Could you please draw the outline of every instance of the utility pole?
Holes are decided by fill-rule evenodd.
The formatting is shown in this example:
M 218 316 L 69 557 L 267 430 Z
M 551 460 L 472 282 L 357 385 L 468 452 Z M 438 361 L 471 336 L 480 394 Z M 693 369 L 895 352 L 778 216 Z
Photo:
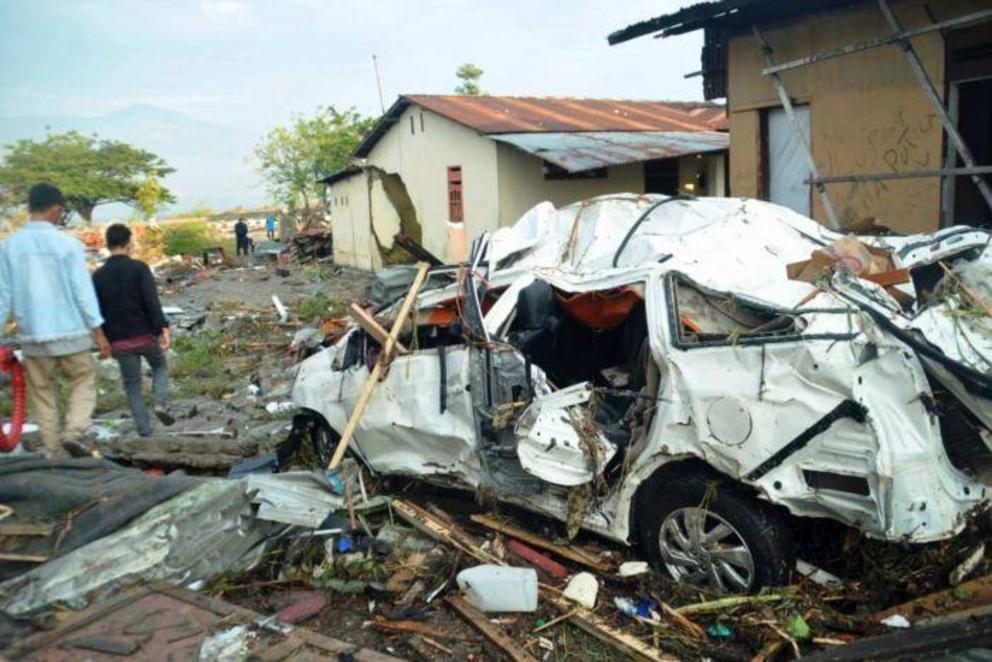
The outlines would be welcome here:
M 382 88 L 380 76 L 378 67 L 377 62 L 377 56 L 373 53 L 372 58 L 380 104 L 381 112 L 384 116 L 385 112 L 385 109 Z

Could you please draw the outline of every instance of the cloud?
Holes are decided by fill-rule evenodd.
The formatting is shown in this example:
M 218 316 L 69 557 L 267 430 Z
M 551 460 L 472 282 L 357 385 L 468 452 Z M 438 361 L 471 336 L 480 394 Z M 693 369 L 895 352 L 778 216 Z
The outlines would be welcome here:
M 249 13 L 250 9 L 245 3 L 240 0 L 204 0 L 200 6 L 201 12 L 208 18 L 214 20 L 224 20 L 234 18 L 245 18 Z

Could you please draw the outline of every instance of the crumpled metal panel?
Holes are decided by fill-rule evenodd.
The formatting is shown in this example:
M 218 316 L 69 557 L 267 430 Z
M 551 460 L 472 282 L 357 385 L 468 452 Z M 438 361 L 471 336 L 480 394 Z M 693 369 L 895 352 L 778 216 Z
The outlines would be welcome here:
M 293 471 L 274 474 L 249 474 L 244 479 L 247 485 L 247 489 L 253 493 L 252 503 L 258 505 L 258 519 L 306 527 L 314 529 L 318 528 L 331 512 L 346 505 L 344 498 L 333 493 L 327 480 L 319 472 L 301 471 Z
M 561 293 L 590 292 L 635 285 L 643 290 L 653 368 L 658 372 L 657 408 L 648 428 L 626 446 L 628 474 L 587 513 L 582 526 L 620 541 L 629 539 L 631 506 L 638 487 L 666 463 L 694 457 L 798 515 L 834 518 L 877 538 L 923 542 L 946 538 L 961 530 L 969 514 L 992 503 L 992 477 L 952 465 L 933 405 L 935 380 L 987 426 L 992 414 L 989 392 L 992 343 L 987 317 L 972 315 L 953 297 L 919 297 L 912 282 L 895 286 L 916 302 L 907 312 L 885 288 L 853 275 L 835 274 L 829 284 L 789 280 L 786 268 L 843 236 L 782 206 L 750 199 L 704 198 L 666 202 L 665 196 L 624 194 L 603 196 L 557 209 L 547 202 L 535 206 L 514 225 L 484 236 L 476 259 L 488 291 L 503 293 L 487 314 L 486 329 L 498 344 L 522 287 L 533 280 L 544 281 Z M 944 261 L 980 289 L 992 260 L 987 231 L 958 227 L 906 237 L 858 237 L 863 242 L 891 253 L 895 267 L 911 269 Z M 437 421 L 426 418 L 391 438 L 402 441 L 402 458 L 382 437 L 379 448 L 357 444 L 373 466 L 388 458 L 387 472 L 428 476 L 423 465 L 440 466 L 463 487 L 480 481 L 474 437 L 446 457 L 425 454 L 423 442 L 441 431 Z M 702 321 L 709 306 L 687 295 L 680 305 L 679 282 L 700 290 L 795 323 L 787 329 L 761 334 L 718 334 L 686 341 L 681 336 L 683 311 Z M 298 403 L 322 414 L 334 428 L 342 424 L 353 405 L 351 376 L 333 367 L 345 341 L 305 362 L 294 396 Z M 528 493 L 503 490 L 499 498 L 563 519 L 569 510 L 563 491 L 545 480 L 545 489 Z M 370 407 L 364 424 L 387 432 L 393 409 L 418 406 L 425 398 L 393 389 L 381 395 L 390 402 L 380 416 Z M 459 296 L 458 286 L 423 290 L 416 305 L 426 310 Z M 447 372 L 448 393 L 476 387 L 477 367 Z M 822 486 L 806 476 L 810 470 L 849 480 L 865 488 L 841 490 Z M 456 416 L 470 422 L 470 408 Z
M 279 526 L 257 520 L 252 513 L 248 494 L 242 481 L 218 479 L 204 483 L 156 506 L 125 528 L 81 547 L 0 585 L 0 610 L 14 617 L 23 616 L 57 602 L 65 602 L 77 607 L 99 589 L 160 580 L 186 584 L 229 570 L 250 565 L 264 549 L 264 542 L 280 530 Z
M 675 131 L 657 132 L 600 131 L 596 132 L 569 132 L 511 133 L 491 136 L 495 140 L 508 144 L 561 167 L 570 172 L 578 172 L 602 167 L 711 152 L 729 150 L 729 133 L 713 131 Z

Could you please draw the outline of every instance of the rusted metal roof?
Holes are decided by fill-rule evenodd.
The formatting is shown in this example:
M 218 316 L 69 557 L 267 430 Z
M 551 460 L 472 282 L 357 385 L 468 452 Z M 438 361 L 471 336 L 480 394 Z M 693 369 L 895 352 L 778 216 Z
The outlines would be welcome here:
M 727 150 L 730 146 L 728 133 L 710 131 L 698 132 L 612 132 L 519 133 L 492 135 L 493 139 L 513 146 L 561 167 L 570 172 L 577 172 L 601 167 L 702 153 Z
M 560 97 L 467 96 L 463 95 L 404 95 L 405 99 L 484 134 L 593 131 L 699 131 L 714 130 L 725 115 L 723 107 L 712 104 L 685 102 L 638 101 Z
M 708 132 L 726 130 L 728 125 L 724 106 L 705 102 L 672 102 L 552 97 L 474 96 L 456 95 L 401 95 L 356 149 L 355 157 L 366 157 L 375 145 L 411 104 L 415 104 L 483 134 L 490 135 L 528 133 L 606 132 Z

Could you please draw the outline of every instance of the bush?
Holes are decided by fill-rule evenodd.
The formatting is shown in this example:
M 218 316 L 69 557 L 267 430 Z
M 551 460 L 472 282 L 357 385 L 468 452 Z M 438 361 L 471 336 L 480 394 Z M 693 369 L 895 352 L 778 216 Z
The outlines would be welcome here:
M 224 349 L 220 332 L 214 329 L 207 328 L 193 334 L 178 335 L 174 340 L 173 347 L 175 358 L 170 367 L 171 374 L 178 379 L 188 378 L 205 379 L 222 376 L 224 369 Z
M 302 320 L 308 322 L 318 322 L 330 316 L 337 314 L 343 307 L 340 303 L 331 299 L 322 293 L 318 292 L 310 296 L 300 300 L 293 306 L 298 317 Z
M 163 225 L 165 244 L 165 254 L 170 255 L 188 255 L 199 256 L 208 248 L 217 246 L 219 242 L 209 224 L 205 222 L 195 222 L 170 225 Z

